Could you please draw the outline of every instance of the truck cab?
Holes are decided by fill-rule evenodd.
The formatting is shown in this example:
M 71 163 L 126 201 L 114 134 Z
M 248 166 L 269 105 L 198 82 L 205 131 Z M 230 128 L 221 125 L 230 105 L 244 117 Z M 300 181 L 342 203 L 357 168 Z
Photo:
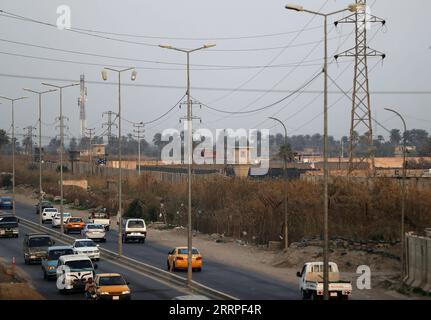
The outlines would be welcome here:
M 306 300 L 310 299 L 315 300 L 323 298 L 324 291 L 323 282 L 323 262 L 308 262 L 303 265 L 301 271 L 297 272 L 297 277 L 299 277 L 299 287 L 303 299 Z M 339 270 L 337 264 L 333 262 L 329 262 L 329 299 L 340 299 L 347 300 L 352 291 L 352 286 L 350 281 L 345 281 L 341 280 Z

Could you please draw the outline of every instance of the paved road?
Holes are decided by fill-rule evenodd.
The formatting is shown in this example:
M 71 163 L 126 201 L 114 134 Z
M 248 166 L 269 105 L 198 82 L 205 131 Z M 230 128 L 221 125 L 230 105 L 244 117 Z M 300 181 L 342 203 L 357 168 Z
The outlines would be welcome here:
M 261 300 L 262 299 L 292 300 L 300 299 L 297 286 L 281 282 L 277 279 L 236 267 L 229 266 L 218 262 L 209 260 L 204 258 L 204 267 L 201 273 L 194 273 L 193 278 L 197 281 L 214 289 L 222 291 L 241 299 Z M 145 244 L 129 243 L 123 245 L 123 253 L 127 256 L 160 268 L 166 269 L 166 263 L 167 253 L 172 249 L 152 242 L 150 234 Z M 35 207 L 33 206 L 17 202 L 17 215 L 34 222 L 38 222 L 39 216 L 35 214 Z M 107 242 L 101 244 L 102 247 L 113 251 L 117 251 L 117 241 L 118 233 L 114 230 L 107 232 Z M 180 275 L 186 276 L 186 272 L 179 272 Z
M 22 252 L 22 240 L 25 233 L 32 231 L 20 225 L 20 238 L 0 238 L 0 256 L 8 261 L 12 261 L 12 257 L 16 257 L 16 265 L 20 268 L 27 274 L 37 291 L 47 299 L 52 300 L 80 300 L 84 299 L 84 293 L 60 294 L 57 290 L 55 280 L 44 280 L 41 269 L 40 264 L 25 265 Z M 98 267 L 95 273 L 116 272 L 121 273 L 130 282 L 130 286 L 132 293 L 132 298 L 135 300 L 169 300 L 176 296 L 183 295 L 186 293 L 174 289 L 142 275 L 102 260 L 97 263 Z

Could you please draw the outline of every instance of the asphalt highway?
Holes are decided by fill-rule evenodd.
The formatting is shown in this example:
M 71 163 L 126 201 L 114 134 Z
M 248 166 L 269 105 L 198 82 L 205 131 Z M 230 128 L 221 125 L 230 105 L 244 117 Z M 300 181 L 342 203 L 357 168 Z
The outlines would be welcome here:
M 244 269 L 234 267 L 218 262 L 205 259 L 205 252 L 202 252 L 204 259 L 204 266 L 202 272 L 194 272 L 193 279 L 205 285 L 215 289 L 229 294 L 240 299 L 257 300 L 271 299 L 284 300 L 295 300 L 300 298 L 297 286 L 281 282 L 277 279 L 273 278 Z M 159 268 L 166 269 L 167 260 L 167 254 L 172 248 L 162 246 L 156 243 L 151 240 L 151 232 L 149 234 L 145 244 L 133 243 L 123 243 L 123 254 L 130 257 Z M 35 212 L 35 207 L 30 205 L 17 202 L 17 216 L 36 222 L 38 222 L 39 217 Z M 118 233 L 114 230 L 110 230 L 107 234 L 107 239 L 106 243 L 100 243 L 101 247 L 105 248 L 112 251 L 117 251 L 117 241 Z M 179 271 L 178 274 L 187 277 L 186 272 Z M 72 235 L 78 238 L 82 238 L 80 234 Z M 0 246 L 0 255 L 3 250 Z M 104 266 L 103 260 L 100 266 Z M 47 224 L 45 226 L 49 227 L 51 225 Z

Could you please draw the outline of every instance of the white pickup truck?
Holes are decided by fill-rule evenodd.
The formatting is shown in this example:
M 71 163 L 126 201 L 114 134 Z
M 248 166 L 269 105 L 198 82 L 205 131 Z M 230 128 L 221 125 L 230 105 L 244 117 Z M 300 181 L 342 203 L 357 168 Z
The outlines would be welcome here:
M 107 231 L 111 230 L 110 229 L 110 220 L 109 215 L 105 212 L 97 212 L 91 214 L 88 220 L 88 223 L 99 225 L 102 225 L 105 229 Z
M 310 299 L 315 300 L 322 298 L 324 293 L 323 282 L 323 262 L 309 262 L 305 263 L 301 271 L 297 273 L 297 277 L 300 277 L 299 286 L 303 299 L 306 300 Z M 329 298 L 334 299 L 334 298 L 347 300 L 352 291 L 352 286 L 350 281 L 344 281 L 340 280 L 340 275 L 337 264 L 333 262 L 329 262 Z

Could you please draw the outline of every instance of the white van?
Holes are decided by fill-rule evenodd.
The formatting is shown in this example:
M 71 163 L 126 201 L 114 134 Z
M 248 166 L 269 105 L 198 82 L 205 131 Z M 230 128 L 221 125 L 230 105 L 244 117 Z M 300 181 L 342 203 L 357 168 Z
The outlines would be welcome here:
M 65 292 L 75 290 L 84 291 L 86 283 L 90 277 L 94 279 L 95 275 L 95 269 L 97 269 L 97 264 L 93 265 L 91 259 L 87 255 L 77 254 L 73 255 L 67 255 L 61 256 L 58 260 L 56 275 L 57 279 L 57 289 L 61 292 Z
M 134 219 L 129 219 L 125 220 L 125 222 L 123 226 L 123 234 L 122 236 L 123 242 L 136 241 L 141 243 L 145 243 L 145 241 L 147 233 L 145 221 L 142 219 L 138 219 L 132 218 Z

